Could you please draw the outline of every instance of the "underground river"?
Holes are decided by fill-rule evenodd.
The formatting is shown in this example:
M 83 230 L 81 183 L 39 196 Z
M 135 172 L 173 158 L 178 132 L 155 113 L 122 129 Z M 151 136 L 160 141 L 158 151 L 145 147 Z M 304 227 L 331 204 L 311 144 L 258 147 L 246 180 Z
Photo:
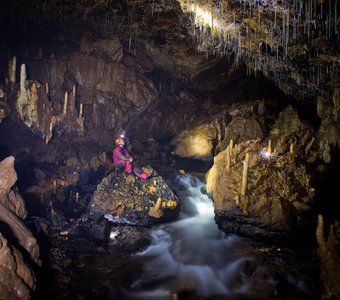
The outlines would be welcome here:
M 256 243 L 233 234 L 227 235 L 218 229 L 215 223 L 212 200 L 206 195 L 203 174 L 188 174 L 183 175 L 171 173 L 167 182 L 178 195 L 182 203 L 179 221 L 156 226 L 150 230 L 152 242 L 146 249 L 131 255 L 114 246 L 106 245 L 93 252 L 79 251 L 72 259 L 72 280 L 69 284 L 51 287 L 45 294 L 53 293 L 56 299 L 153 299 L 158 300 L 171 299 L 318 299 L 318 266 L 314 250 L 298 249 L 287 249 Z M 114 227 L 112 227 L 111 238 L 115 236 Z M 67 286 L 68 291 L 63 291 L 63 286 Z

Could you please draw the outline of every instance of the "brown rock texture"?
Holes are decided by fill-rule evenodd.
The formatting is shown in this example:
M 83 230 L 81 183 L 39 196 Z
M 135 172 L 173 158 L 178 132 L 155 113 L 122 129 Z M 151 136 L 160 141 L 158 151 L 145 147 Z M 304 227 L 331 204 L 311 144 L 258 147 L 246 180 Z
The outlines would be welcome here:
M 316 231 L 316 235 L 318 244 L 318 254 L 320 259 L 321 269 L 320 278 L 322 293 L 322 299 L 326 300 L 331 299 L 337 299 L 340 295 L 340 288 L 339 284 L 340 280 L 340 272 L 339 274 L 340 262 L 339 256 L 340 250 L 340 240 L 339 223 L 338 221 L 330 226 L 328 233 L 328 238 L 325 237 L 325 232 L 324 219 L 322 215 L 319 215 L 318 220 L 318 226 Z
M 0 218 L 1 222 L 7 225 L 8 229 L 4 229 L 0 235 L 0 268 L 2 269 L 0 273 L 0 294 L 3 299 L 30 299 L 30 291 L 35 289 L 35 278 L 33 273 L 24 260 L 22 254 L 8 242 L 4 235 L 9 230 L 11 235 L 15 237 L 17 241 L 27 252 L 33 262 L 40 265 L 40 251 L 36 240 L 30 231 L 28 230 L 23 221 L 27 214 L 24 202 L 22 198 L 13 187 L 17 179 L 17 176 L 14 167 L 14 157 L 9 157 L 0 162 Z
M 97 187 L 90 204 L 89 210 L 100 215 L 109 214 L 118 218 L 116 223 L 123 222 L 127 224 L 143 226 L 151 226 L 152 224 L 166 221 L 174 219 L 178 217 L 180 203 L 178 198 L 161 177 L 156 174 L 151 178 L 144 180 L 140 179 L 133 174 L 112 172 L 108 177 L 107 175 Z
M 31 294 L 30 290 L 35 290 L 35 279 L 34 275 L 29 267 L 25 263 L 23 258 L 20 252 L 15 248 L 9 245 L 7 240 L 3 236 L 0 232 L 0 293 L 1 299 L 9 299 L 13 300 L 20 299 L 25 299 L 23 300 L 31 299 Z

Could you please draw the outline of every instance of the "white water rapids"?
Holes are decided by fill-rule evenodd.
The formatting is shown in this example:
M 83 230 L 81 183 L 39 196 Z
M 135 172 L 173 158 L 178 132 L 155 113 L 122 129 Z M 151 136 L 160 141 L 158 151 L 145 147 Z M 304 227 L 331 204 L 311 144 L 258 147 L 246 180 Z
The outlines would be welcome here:
M 220 295 L 218 299 L 267 299 L 271 297 L 275 298 L 275 280 L 269 278 L 263 279 L 264 276 L 256 276 L 256 272 L 261 274 L 261 267 L 254 261 L 254 249 L 238 236 L 234 235 L 225 236 L 217 227 L 214 221 L 214 213 L 211 199 L 200 190 L 205 186 L 198 178 L 191 175 L 185 175 L 178 178 L 177 182 L 179 189 L 178 194 L 181 201 L 181 211 L 179 221 L 159 226 L 152 230 L 152 244 L 144 251 L 137 254 L 137 260 L 142 260 L 144 269 L 143 276 L 134 282 L 130 290 L 125 292 L 128 299 L 155 299 L 160 300 L 165 299 L 169 300 L 173 294 L 183 291 L 189 291 L 201 299 L 207 299 L 212 296 Z M 254 269 L 248 276 L 245 271 L 246 267 Z

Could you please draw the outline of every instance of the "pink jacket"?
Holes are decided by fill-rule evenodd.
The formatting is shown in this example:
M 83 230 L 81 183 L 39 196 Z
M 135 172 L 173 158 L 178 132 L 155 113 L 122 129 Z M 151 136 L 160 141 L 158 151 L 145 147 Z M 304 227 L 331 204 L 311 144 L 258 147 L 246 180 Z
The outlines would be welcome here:
M 118 146 L 114 148 L 113 153 L 113 160 L 114 164 L 121 163 L 123 163 L 127 161 L 128 159 L 132 158 L 127 149 L 124 147 L 122 147 Z M 123 159 L 120 157 L 125 156 L 126 158 L 127 159 Z

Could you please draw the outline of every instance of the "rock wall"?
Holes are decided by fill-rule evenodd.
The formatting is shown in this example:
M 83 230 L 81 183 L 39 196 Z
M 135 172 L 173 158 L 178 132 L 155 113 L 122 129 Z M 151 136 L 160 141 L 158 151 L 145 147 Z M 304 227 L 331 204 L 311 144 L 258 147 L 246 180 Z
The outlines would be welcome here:
M 31 293 L 35 288 L 35 277 L 33 272 L 28 263 L 34 263 L 40 266 L 41 262 L 39 257 L 40 253 L 39 247 L 35 238 L 25 225 L 23 221 L 27 214 L 24 201 L 13 187 L 17 179 L 16 173 L 14 169 L 14 157 L 9 157 L 0 162 L 0 219 L 2 226 L 0 237 L 0 294 L 3 299 L 30 299 Z M 31 262 L 25 261 L 24 256 L 30 256 Z M 24 251 L 24 253 L 19 252 Z

